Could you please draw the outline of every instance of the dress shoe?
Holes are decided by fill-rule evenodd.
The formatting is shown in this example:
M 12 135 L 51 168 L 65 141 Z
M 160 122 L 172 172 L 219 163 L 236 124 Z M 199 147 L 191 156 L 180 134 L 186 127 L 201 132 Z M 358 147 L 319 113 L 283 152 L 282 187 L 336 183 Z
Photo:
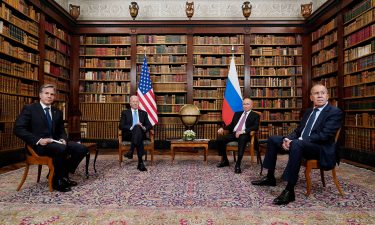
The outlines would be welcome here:
M 63 178 L 63 180 L 69 187 L 76 186 L 77 186 L 77 182 L 69 179 L 70 178 Z
M 139 163 L 137 169 L 141 171 L 147 171 L 147 169 L 144 165 L 143 163 Z
M 55 181 L 54 181 L 53 185 L 53 189 L 61 192 L 66 192 L 71 191 L 71 188 L 62 180 L 57 180 Z
M 237 174 L 239 174 L 243 171 L 241 171 L 241 167 L 239 166 L 235 166 L 235 171 L 233 171 Z
M 220 162 L 217 166 L 219 168 L 229 166 L 229 161 L 228 160 L 224 160 Z
M 129 159 L 133 159 L 133 153 L 129 151 L 130 152 L 125 153 L 124 156 Z
M 274 178 L 269 178 L 266 176 L 262 178 L 263 179 L 252 181 L 251 183 L 252 185 L 265 186 L 276 186 L 276 179 Z
M 285 205 L 289 203 L 290 202 L 295 201 L 295 193 L 287 190 L 283 190 L 283 191 L 278 197 L 273 200 L 273 204 L 278 205 Z

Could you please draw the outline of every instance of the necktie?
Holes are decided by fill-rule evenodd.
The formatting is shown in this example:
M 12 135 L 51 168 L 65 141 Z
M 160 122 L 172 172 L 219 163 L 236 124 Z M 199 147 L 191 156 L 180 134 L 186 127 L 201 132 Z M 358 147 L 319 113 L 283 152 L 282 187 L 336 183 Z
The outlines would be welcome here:
M 47 120 L 50 132 L 52 135 L 52 119 L 50 115 L 50 111 L 49 113 L 50 108 L 49 107 L 45 107 L 47 108 L 44 108 L 46 115 Z
M 246 114 L 248 113 L 244 112 L 242 119 L 241 119 L 237 128 L 236 131 L 241 131 L 246 119 Z
M 311 135 L 310 134 L 312 127 L 314 121 L 316 116 L 316 112 L 318 111 L 318 108 L 315 108 L 313 111 L 313 112 L 310 117 L 305 127 L 304 131 L 302 135 L 302 139 L 304 139 Z
M 136 125 L 138 122 L 138 115 L 136 110 L 133 110 L 133 125 L 132 126 Z

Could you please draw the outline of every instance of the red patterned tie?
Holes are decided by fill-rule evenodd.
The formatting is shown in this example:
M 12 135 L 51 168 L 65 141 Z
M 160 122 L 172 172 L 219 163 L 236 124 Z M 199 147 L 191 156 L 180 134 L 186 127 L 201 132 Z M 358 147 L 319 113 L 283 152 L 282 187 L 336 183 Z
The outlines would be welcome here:
M 243 116 L 240 122 L 239 123 L 238 127 L 237 127 L 236 131 L 241 131 L 246 119 L 246 114 L 248 113 L 244 112 Z

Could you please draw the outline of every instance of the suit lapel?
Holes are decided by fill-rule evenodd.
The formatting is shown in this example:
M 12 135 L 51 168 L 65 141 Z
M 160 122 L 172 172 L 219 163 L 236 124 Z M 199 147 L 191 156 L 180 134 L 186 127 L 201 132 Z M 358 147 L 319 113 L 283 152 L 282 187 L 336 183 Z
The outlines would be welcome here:
M 312 129 L 310 130 L 312 130 L 316 129 L 323 120 L 329 111 L 330 109 L 330 105 L 328 105 L 325 107 L 324 108 L 315 122 L 315 123 Z

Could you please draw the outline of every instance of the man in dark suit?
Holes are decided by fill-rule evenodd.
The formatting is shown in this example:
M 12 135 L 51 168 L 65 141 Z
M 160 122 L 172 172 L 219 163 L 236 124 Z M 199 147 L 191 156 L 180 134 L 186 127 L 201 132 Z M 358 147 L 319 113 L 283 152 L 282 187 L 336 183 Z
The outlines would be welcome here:
M 226 146 L 229 142 L 236 141 L 238 142 L 238 159 L 235 166 L 235 173 L 241 173 L 241 163 L 246 146 L 246 145 L 250 140 L 250 135 L 249 135 L 251 131 L 257 131 L 259 128 L 259 124 L 260 116 L 256 113 L 251 110 L 253 106 L 253 101 L 246 97 L 243 101 L 243 111 L 235 112 L 232 120 L 230 124 L 223 128 L 220 128 L 218 131 L 219 136 L 223 134 L 224 130 L 229 130 L 228 134 L 217 140 L 219 153 L 222 157 L 221 162 L 216 167 L 222 167 L 229 166 L 229 163 L 226 152 Z
M 123 141 L 130 141 L 131 143 L 130 150 L 124 156 L 132 160 L 133 156 L 134 148 L 137 148 L 138 164 L 137 169 L 141 171 L 147 171 L 147 170 L 143 162 L 142 157 L 144 153 L 144 148 L 143 141 L 146 137 L 146 132 L 150 130 L 152 126 L 148 118 L 148 115 L 146 111 L 138 109 L 139 105 L 139 98 L 134 95 L 130 97 L 130 109 L 123 110 L 121 113 L 121 117 L 119 127 L 122 131 L 123 137 L 122 135 Z
M 336 132 L 340 129 L 343 118 L 343 112 L 338 108 L 328 104 L 328 91 L 326 87 L 320 84 L 316 84 L 311 88 L 310 98 L 314 105 L 314 107 L 307 110 L 304 114 L 300 124 L 292 133 L 285 137 L 279 136 L 270 136 L 267 143 L 267 150 L 263 164 L 268 170 L 267 176 L 259 180 L 252 181 L 252 185 L 267 186 L 276 186 L 276 182 L 274 174 L 277 157 L 277 153 L 283 149 L 289 152 L 289 159 L 284 172 L 284 179 L 288 182 L 286 188 L 278 197 L 273 200 L 273 204 L 280 205 L 287 204 L 295 200 L 294 188 L 297 182 L 301 164 L 302 158 L 311 159 L 318 159 L 321 169 L 332 169 L 338 161 L 338 157 L 336 157 L 336 149 L 335 138 Z
M 55 173 L 53 179 L 53 189 L 63 192 L 70 191 L 72 186 L 76 186 L 78 184 L 74 181 L 70 180 L 68 176 L 69 172 L 74 173 L 78 165 L 88 152 L 87 148 L 82 145 L 71 141 L 67 141 L 67 135 L 65 130 L 62 111 L 53 106 L 52 105 L 54 101 L 56 93 L 56 89 L 54 85 L 49 84 L 45 84 L 40 87 L 39 95 L 40 102 L 31 104 L 25 106 L 16 120 L 14 130 L 15 135 L 20 138 L 28 145 L 32 147 L 39 155 L 52 157 L 55 169 Z

